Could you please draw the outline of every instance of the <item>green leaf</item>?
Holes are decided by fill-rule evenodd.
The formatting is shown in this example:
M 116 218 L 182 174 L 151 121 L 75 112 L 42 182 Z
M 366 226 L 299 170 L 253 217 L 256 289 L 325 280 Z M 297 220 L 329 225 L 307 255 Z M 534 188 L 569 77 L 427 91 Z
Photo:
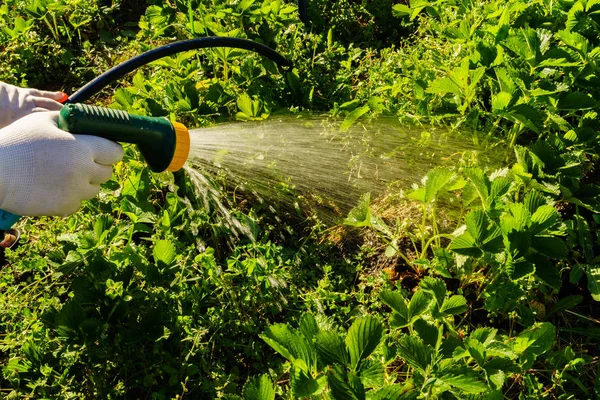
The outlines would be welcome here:
M 412 322 L 419 316 L 426 312 L 429 306 L 431 299 L 424 290 L 419 290 L 414 293 L 412 297 L 408 307 L 409 315 L 409 320 Z
M 312 345 L 307 340 L 304 336 L 300 335 L 292 330 L 287 324 L 275 324 L 270 326 L 259 336 L 271 347 L 285 358 L 293 363 L 297 367 L 307 372 L 313 371 L 316 364 L 316 351 Z
M 356 320 L 349 329 L 346 339 L 346 344 L 349 351 L 351 364 L 354 370 L 358 369 L 362 360 L 366 359 L 375 349 L 379 344 L 383 338 L 384 328 L 377 318 L 370 316 L 365 316 Z
M 488 202 L 490 183 L 489 179 L 485 173 L 479 168 L 467 168 L 462 172 L 465 176 L 472 184 L 481 201 L 482 205 L 485 206 Z
M 424 344 L 419 338 L 413 336 L 405 335 L 398 340 L 398 355 L 405 360 L 407 364 L 423 373 L 432 362 L 433 353 L 432 349 Z
M 437 303 L 438 307 L 442 307 L 446 294 L 446 286 L 443 280 L 427 276 L 421 280 L 419 285 L 425 292 L 429 293 L 433 296 Z
M 403 4 L 397 4 L 392 7 L 392 12 L 395 17 L 401 17 L 408 16 L 411 14 L 412 10 L 407 6 Z
M 583 296 L 577 295 L 571 295 L 564 298 L 560 299 L 550 311 L 546 315 L 546 319 L 550 318 L 554 314 L 571 309 L 579 304 L 583 301 Z
M 298 368 L 293 367 L 290 376 L 290 386 L 292 390 L 292 394 L 297 398 L 301 398 L 308 397 L 319 390 L 320 386 L 318 382 L 308 373 Z
M 473 338 L 468 338 L 464 343 L 466 348 L 470 355 L 477 363 L 481 367 L 483 367 L 485 362 L 486 356 L 485 347 L 480 341 Z
M 478 247 L 475 242 L 472 236 L 469 232 L 465 232 L 465 233 L 459 236 L 452 241 L 449 249 L 454 252 L 458 254 L 470 256 L 475 257 L 480 257 L 484 254 Z
M 467 227 L 467 230 L 471 235 L 476 244 L 481 244 L 481 243 L 485 237 L 485 234 L 487 230 L 488 221 L 486 215 L 483 210 L 479 209 L 470 211 L 465 218 L 465 222 Z
M 327 378 L 331 394 L 334 400 L 365 400 L 365 390 L 359 378 L 347 372 L 344 366 L 335 365 L 328 371 Z
M 560 110 L 582 110 L 594 108 L 596 106 L 596 102 L 593 97 L 583 93 L 579 92 L 569 92 L 571 93 L 566 93 L 561 96 L 558 102 L 557 108 Z
M 600 265 L 586 265 L 585 270 L 587 277 L 588 285 L 587 285 L 592 297 L 596 301 L 600 301 Z
M 538 207 L 531 217 L 532 227 L 532 233 L 535 234 L 541 233 L 555 225 L 560 219 L 559 213 L 555 210 L 553 206 L 547 205 L 543 205 Z
M 361 197 L 357 206 L 355 207 L 349 212 L 348 217 L 344 220 L 344 224 L 356 227 L 360 227 L 371 226 L 370 196 L 370 193 L 364 193 Z
M 440 310 L 442 312 L 448 315 L 454 315 L 466 312 L 468 308 L 466 299 L 461 295 L 454 295 L 449 298 L 445 300 Z
M 440 191 L 441 191 L 450 183 L 454 180 L 455 174 L 451 171 L 445 168 L 435 168 L 427 173 L 427 177 L 425 183 L 425 202 L 430 202 L 436 199 Z
M 414 330 L 418 333 L 419 337 L 423 340 L 424 344 L 432 346 L 434 348 L 438 348 L 438 343 L 442 338 L 442 333 L 441 328 L 439 329 L 433 324 L 426 321 L 422 319 L 419 319 L 414 322 Z
M 319 331 L 316 336 L 315 345 L 317 353 L 321 360 L 326 365 L 331 365 L 337 363 L 344 365 L 348 364 L 348 353 L 343 339 L 340 335 L 333 331 Z
M 492 108 L 493 112 L 497 112 L 504 111 L 509 105 L 512 99 L 512 95 L 509 93 L 505 92 L 501 92 L 492 96 Z
M 528 128 L 537 133 L 542 129 L 544 125 L 545 115 L 541 110 L 535 108 L 528 104 L 518 104 L 511 108 L 510 115 Z
M 369 388 L 380 387 L 384 385 L 385 381 L 385 370 L 384 366 L 380 360 L 368 360 L 365 362 L 361 363 L 361 366 L 357 374 L 361 380 L 362 383 L 365 388 Z
M 426 93 L 439 94 L 446 94 L 450 93 L 458 96 L 462 96 L 462 92 L 460 87 L 450 78 L 446 77 L 442 77 L 430 82 L 426 90 Z
M 410 317 L 408 307 L 404 298 L 398 291 L 384 291 L 380 293 L 380 299 L 394 310 L 393 327 L 404 327 L 410 324 Z
M 167 266 L 170 266 L 173 262 L 176 256 L 176 248 L 174 244 L 168 240 L 157 240 L 154 245 L 153 252 L 153 256 L 156 263 L 162 263 Z
M 497 329 L 490 328 L 486 327 L 476 329 L 472 334 L 471 332 L 470 338 L 474 339 L 480 342 L 485 346 L 489 345 L 493 342 L 495 338 L 497 333 Z
M 457 388 L 461 390 L 467 394 L 478 394 L 483 392 L 488 389 L 486 384 L 480 380 L 475 376 L 460 374 L 462 375 L 446 375 L 442 376 L 438 379 L 449 385 Z
M 545 322 L 541 324 L 537 324 L 523 332 L 513 341 L 513 350 L 519 355 L 521 363 L 524 369 L 529 369 L 537 357 L 543 354 L 551 349 L 555 341 L 556 331 L 555 327 L 550 322 Z
M 374 392 L 372 391 L 368 392 L 369 397 L 367 398 L 370 400 L 400 400 L 404 399 L 406 394 L 413 388 L 412 384 L 409 382 L 403 385 L 397 384 L 390 385 L 383 388 Z
M 314 316 L 309 313 L 305 313 L 301 318 L 300 322 L 299 329 L 303 336 L 310 341 L 319 332 L 319 328 L 316 321 Z
M 579 30 L 579 27 L 583 26 L 585 23 L 586 16 L 584 8 L 584 3 L 581 1 L 577 1 L 569 10 L 567 16 L 567 20 L 565 25 L 567 30 L 571 31 L 575 30 Z
M 345 132 L 349 130 L 352 125 L 363 115 L 370 111 L 369 104 L 361 107 L 354 110 L 348 114 L 346 116 L 342 122 L 339 128 L 341 132 Z
M 275 400 L 275 389 L 268 375 L 264 374 L 257 377 L 251 378 L 244 386 L 242 391 L 242 395 L 245 400 Z
M 564 241 L 558 237 L 552 236 L 536 236 L 531 239 L 531 246 L 538 252 L 548 258 L 559 259 L 566 259 L 568 254 L 568 250 Z

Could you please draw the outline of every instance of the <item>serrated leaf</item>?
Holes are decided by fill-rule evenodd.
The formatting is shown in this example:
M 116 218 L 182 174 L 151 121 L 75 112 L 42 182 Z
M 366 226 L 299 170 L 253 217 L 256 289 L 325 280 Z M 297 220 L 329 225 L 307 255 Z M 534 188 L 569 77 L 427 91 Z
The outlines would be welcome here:
M 406 394 L 413 389 L 413 385 L 409 382 L 403 385 L 397 384 L 390 385 L 376 391 L 370 391 L 368 394 L 368 400 L 399 400 L 404 399 Z
M 310 341 L 319 332 L 319 328 L 314 316 L 306 312 L 301 318 L 299 326 L 299 329 L 303 336 Z
M 600 301 L 600 266 L 596 265 L 586 265 L 585 270 L 587 277 L 588 284 L 587 285 L 589 291 L 595 301 Z
M 485 173 L 481 169 L 477 168 L 466 168 L 463 172 L 466 178 L 470 181 L 479 197 L 481 201 L 482 205 L 486 206 L 488 200 L 490 183 L 489 179 Z
M 392 7 L 392 12 L 395 17 L 400 17 L 409 16 L 412 12 L 412 10 L 407 6 L 403 4 L 397 4 Z
M 459 236 L 452 241 L 449 248 L 452 251 L 458 254 L 474 257 L 481 257 L 483 254 L 481 250 L 477 246 L 471 234 L 466 232 Z
M 455 174 L 451 171 L 445 168 L 435 168 L 427 173 L 427 178 L 425 182 L 425 191 L 424 202 L 430 202 L 436 199 L 440 191 L 441 191 L 455 178 Z
M 465 217 L 465 221 L 467 228 L 468 233 L 470 233 L 473 239 L 476 244 L 481 244 L 481 243 L 485 237 L 485 233 L 487 229 L 488 220 L 483 210 L 477 209 L 469 212 Z
M 467 394 L 478 394 L 483 392 L 487 390 L 487 385 L 481 381 L 475 376 L 460 374 L 462 375 L 445 375 L 438 378 L 445 383 L 457 388 L 461 390 Z
M 356 320 L 349 329 L 346 338 L 346 344 L 349 352 L 351 364 L 354 370 L 357 370 L 360 366 L 361 361 L 367 358 L 375 349 L 379 344 L 383 338 L 384 328 L 377 318 L 370 316 L 365 316 Z
M 569 92 L 571 93 L 566 93 L 561 96 L 558 102 L 557 108 L 560 110 L 582 110 L 594 108 L 596 106 L 596 102 L 592 97 L 580 92 Z
M 426 321 L 422 319 L 419 319 L 414 322 L 413 327 L 418 334 L 421 339 L 423 340 L 424 344 L 432 346 L 432 348 L 438 348 L 438 343 L 442 337 L 440 329 L 433 324 Z
M 564 241 L 558 237 L 552 236 L 534 236 L 531 240 L 531 246 L 538 252 L 548 258 L 557 259 L 563 259 L 567 258 L 568 253 L 568 249 Z
M 371 226 L 370 196 L 370 193 L 364 193 L 361 197 L 357 206 L 352 209 L 349 213 L 347 217 L 344 221 L 344 224 L 356 227 L 360 227 Z
M 474 339 L 480 342 L 485 346 L 487 346 L 493 342 L 495 338 L 497 333 L 497 329 L 490 328 L 486 327 L 476 329 L 472 334 L 471 332 L 470 338 Z
M 500 92 L 492 96 L 492 110 L 497 113 L 498 112 L 503 111 L 507 108 L 510 103 L 512 99 L 512 95 L 510 93 L 504 92 Z
M 524 199 L 524 203 L 526 207 L 530 214 L 534 214 L 538 208 L 546 204 L 546 201 L 541 193 L 535 190 L 530 190 L 526 195 Z
M 296 333 L 287 324 L 275 324 L 266 328 L 263 334 L 259 335 L 266 343 L 285 358 L 290 361 L 296 366 L 307 372 L 313 370 L 316 363 L 316 351 L 313 347 L 303 336 Z
M 545 322 L 541 324 L 537 324 L 523 332 L 513 341 L 513 350 L 519 355 L 521 363 L 525 369 L 529 369 L 538 356 L 550 350 L 555 341 L 556 331 L 555 327 L 550 322 Z
M 396 312 L 405 316 L 407 320 L 409 317 L 408 309 L 406 301 L 400 292 L 396 291 L 382 291 L 379 295 L 380 299 L 387 305 L 392 308 Z
M 438 306 L 441 307 L 444 301 L 446 294 L 446 286 L 444 282 L 440 279 L 427 276 L 421 280 L 419 285 L 421 289 L 430 294 L 434 297 Z
M 337 363 L 344 365 L 348 364 L 348 353 L 343 339 L 340 335 L 333 331 L 319 331 L 316 336 L 315 345 L 317 353 L 320 358 L 325 365 L 331 365 Z
M 450 78 L 446 77 L 442 77 L 430 82 L 426 90 L 426 93 L 439 94 L 446 94 L 450 93 L 458 96 L 462 96 L 462 92 L 460 87 Z
M 257 377 L 253 377 L 245 384 L 243 388 L 242 393 L 244 400 L 275 400 L 275 389 L 268 375 L 264 374 Z
M 511 180 L 506 177 L 498 177 L 491 181 L 490 186 L 490 190 L 489 199 L 493 201 L 497 201 L 508 192 L 511 184 Z M 489 200 L 487 204 L 491 203 Z
M 292 390 L 292 394 L 297 398 L 302 398 L 311 396 L 314 393 L 318 391 L 320 387 L 318 382 L 308 373 L 298 368 L 292 368 L 290 376 L 290 386 Z
M 361 363 L 361 366 L 357 374 L 361 380 L 362 383 L 365 388 L 371 388 L 380 387 L 384 385 L 385 381 L 385 370 L 384 366 L 380 360 L 368 360 L 365 362 Z
M 485 362 L 486 357 L 485 352 L 485 348 L 483 344 L 479 341 L 473 338 L 468 338 L 464 343 L 465 347 L 469 354 L 477 363 L 481 367 L 483 367 Z
M 156 263 L 163 263 L 167 266 L 170 266 L 173 262 L 175 258 L 176 254 L 176 248 L 174 244 L 168 240 L 157 240 L 154 245 L 153 252 L 153 256 Z
M 468 308 L 466 299 L 461 295 L 454 295 L 449 298 L 445 300 L 440 310 L 442 312 L 448 315 L 454 315 L 466 312 Z
M 348 373 L 344 367 L 339 365 L 335 365 L 328 371 L 327 378 L 331 395 L 334 400 L 365 400 L 365 390 L 359 378 L 354 375 Z
M 432 361 L 432 349 L 428 347 L 418 338 L 411 336 L 405 335 L 398 341 L 398 355 L 408 363 L 411 367 L 424 373 L 428 366 Z
M 535 108 L 528 104 L 519 104 L 512 107 L 510 111 L 510 115 L 528 128 L 537 133 L 543 128 L 545 116 L 544 112 L 540 110 Z
M 426 312 L 429 306 L 431 299 L 426 293 L 426 292 L 422 290 L 418 290 L 418 291 L 414 293 L 409 304 L 408 308 L 409 316 L 409 320 L 412 322 L 419 316 Z

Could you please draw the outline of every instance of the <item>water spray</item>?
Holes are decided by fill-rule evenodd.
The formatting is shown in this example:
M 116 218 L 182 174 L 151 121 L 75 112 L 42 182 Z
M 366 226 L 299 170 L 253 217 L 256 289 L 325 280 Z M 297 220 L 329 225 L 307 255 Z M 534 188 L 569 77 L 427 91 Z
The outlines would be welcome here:
M 111 83 L 139 67 L 161 58 L 181 52 L 203 48 L 230 47 L 253 51 L 267 57 L 282 67 L 289 68 L 292 64 L 273 49 L 259 43 L 244 39 L 221 37 L 203 37 L 169 44 L 146 52 L 120 64 L 92 80 L 64 101 L 65 105 L 59 114 L 58 127 L 66 131 L 75 134 L 94 135 L 118 142 L 131 143 L 137 146 L 149 167 L 153 172 L 176 171 L 182 168 L 187 160 L 190 147 L 190 138 L 188 130 L 183 124 L 172 122 L 165 118 L 132 115 L 123 111 L 80 104 Z M 18 231 L 11 228 L 21 217 L 0 209 L 0 231 L 4 232 L 4 241 L 0 242 L 0 248 L 12 247 L 19 237 Z

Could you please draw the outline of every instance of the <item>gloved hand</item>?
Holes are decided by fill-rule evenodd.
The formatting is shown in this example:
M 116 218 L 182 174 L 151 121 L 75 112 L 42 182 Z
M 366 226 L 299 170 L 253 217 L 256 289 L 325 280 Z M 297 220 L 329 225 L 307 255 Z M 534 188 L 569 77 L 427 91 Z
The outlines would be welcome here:
M 100 184 L 110 179 L 112 172 L 111 165 L 120 161 L 123 155 L 123 150 L 119 144 L 96 136 L 70 134 L 57 127 L 58 112 L 32 113 L 0 130 L 0 209 L 19 215 L 29 216 L 52 215 L 65 216 L 75 212 L 81 207 L 81 201 L 94 197 L 100 189 Z
M 59 111 L 63 105 L 57 101 L 64 99 L 67 95 L 61 92 L 55 92 L 43 91 L 35 89 L 20 88 L 0 81 L 0 129 L 23 117 L 33 112 L 44 111 Z

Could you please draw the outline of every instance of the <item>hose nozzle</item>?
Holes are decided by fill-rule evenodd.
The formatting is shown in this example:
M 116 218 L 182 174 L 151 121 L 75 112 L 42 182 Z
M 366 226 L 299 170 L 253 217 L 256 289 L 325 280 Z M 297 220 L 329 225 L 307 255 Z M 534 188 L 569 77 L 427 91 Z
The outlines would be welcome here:
M 138 116 L 123 111 L 86 105 L 77 103 L 65 105 L 60 112 L 58 124 L 59 128 L 74 134 L 87 134 L 101 137 L 115 141 L 136 144 L 151 170 L 155 172 L 170 171 L 176 171 L 182 168 L 188 158 L 190 147 L 190 138 L 188 129 L 182 123 L 172 122 L 165 118 Z

